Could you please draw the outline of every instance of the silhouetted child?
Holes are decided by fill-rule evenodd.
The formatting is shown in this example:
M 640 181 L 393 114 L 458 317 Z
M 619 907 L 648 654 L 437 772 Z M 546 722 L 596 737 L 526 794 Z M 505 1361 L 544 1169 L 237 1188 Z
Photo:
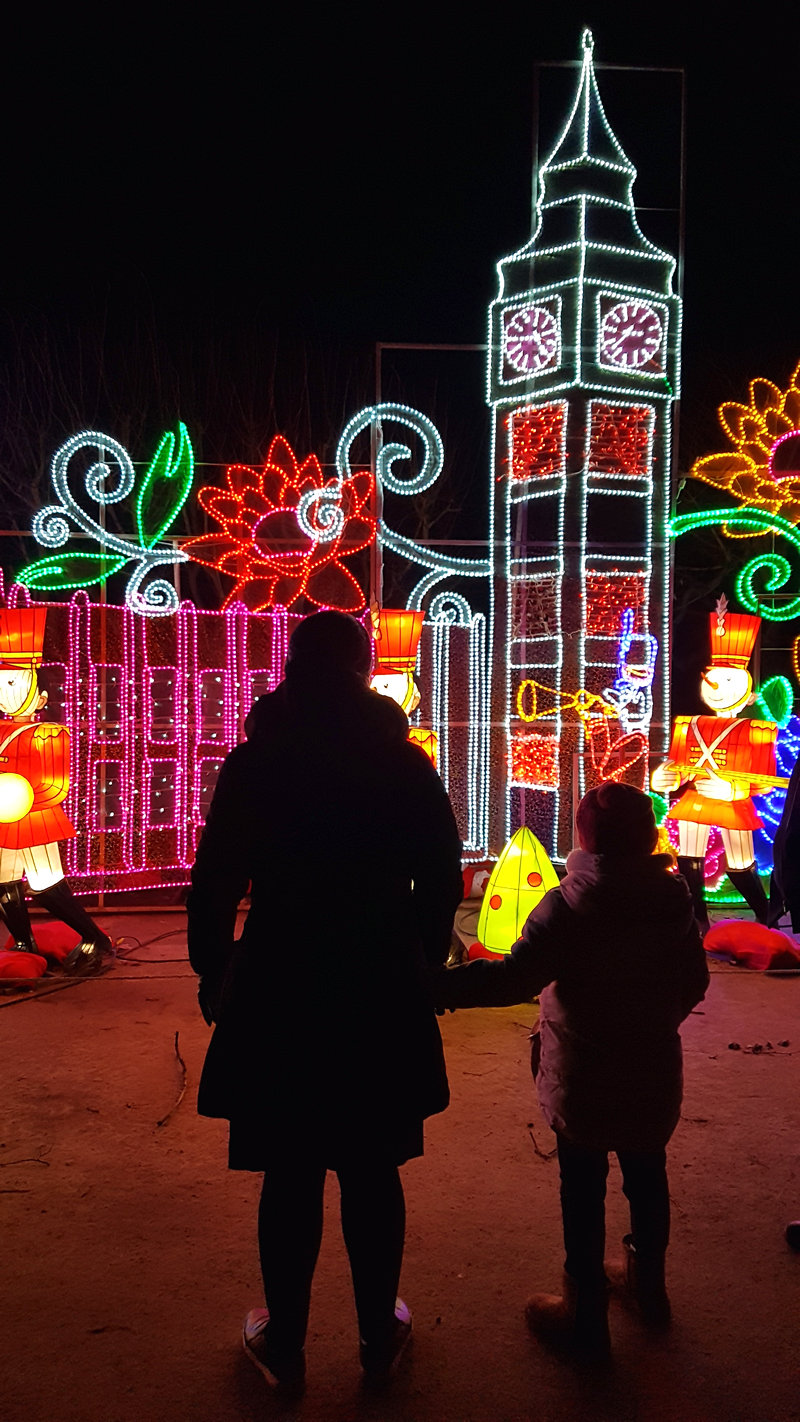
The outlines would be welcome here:
M 568 856 L 566 877 L 533 910 L 509 956 L 501 960 L 480 960 L 440 973 L 436 992 L 442 1007 L 512 1005 L 540 994 L 539 1032 L 534 1036 L 533 1068 L 542 1112 L 556 1134 L 566 1255 L 562 1296 L 537 1295 L 526 1304 L 529 1327 L 568 1340 L 586 1352 L 601 1355 L 608 1351 L 608 1279 L 604 1269 L 605 1199 L 609 1150 L 618 1156 L 631 1215 L 624 1283 L 645 1322 L 665 1326 L 670 1314 L 664 1271 L 670 1219 L 665 1147 L 679 1119 L 682 1091 L 682 1052 L 678 1026 L 706 993 L 708 972 L 686 882 L 671 870 L 671 857 L 654 853 L 657 831 L 650 798 L 632 787 L 608 782 L 588 792 L 576 810 L 579 848 Z

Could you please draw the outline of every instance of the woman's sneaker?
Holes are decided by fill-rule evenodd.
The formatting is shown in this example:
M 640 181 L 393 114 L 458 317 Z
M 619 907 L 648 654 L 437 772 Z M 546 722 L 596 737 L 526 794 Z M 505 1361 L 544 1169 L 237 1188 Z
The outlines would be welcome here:
M 382 1383 L 387 1381 L 409 1342 L 412 1334 L 412 1317 L 408 1308 L 399 1297 L 396 1301 L 392 1333 L 385 1343 L 368 1343 L 362 1337 L 359 1348 L 360 1360 L 366 1379 L 372 1383 Z
M 251 1309 L 244 1321 L 242 1339 L 245 1353 L 268 1381 L 271 1386 L 286 1391 L 300 1392 L 305 1380 L 305 1354 L 303 1349 L 288 1355 L 278 1353 L 270 1346 L 269 1331 L 270 1316 L 266 1308 Z

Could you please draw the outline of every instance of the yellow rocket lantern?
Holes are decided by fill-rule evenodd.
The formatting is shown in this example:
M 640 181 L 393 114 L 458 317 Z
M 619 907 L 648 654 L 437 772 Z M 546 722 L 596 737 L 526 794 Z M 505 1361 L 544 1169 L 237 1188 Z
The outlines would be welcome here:
M 517 830 L 503 850 L 491 875 L 484 896 L 477 926 L 477 936 L 482 947 L 492 953 L 508 954 L 520 935 L 526 919 L 545 894 L 559 883 L 557 874 L 543 846 L 526 826 Z

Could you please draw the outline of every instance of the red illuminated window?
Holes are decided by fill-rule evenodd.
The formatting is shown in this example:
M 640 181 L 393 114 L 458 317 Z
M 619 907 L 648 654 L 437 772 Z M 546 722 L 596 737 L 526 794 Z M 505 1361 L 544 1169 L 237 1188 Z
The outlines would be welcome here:
M 650 474 L 653 413 L 650 407 L 615 406 L 593 401 L 591 409 L 591 423 L 588 468 L 590 472 L 614 473 L 644 478 Z
M 645 574 L 628 573 L 616 575 L 604 575 L 596 573 L 586 573 L 586 634 L 592 636 L 619 636 L 622 614 L 626 608 L 634 609 L 634 631 L 642 631 L 640 611 L 644 603 L 647 583 Z
M 511 746 L 511 778 L 514 783 L 534 788 L 558 789 L 559 783 L 558 743 L 555 737 L 535 734 L 513 736 Z
M 565 406 L 560 403 L 525 409 L 510 414 L 511 450 L 511 464 L 510 475 L 512 482 L 519 482 L 534 477 L 544 477 L 565 472 Z

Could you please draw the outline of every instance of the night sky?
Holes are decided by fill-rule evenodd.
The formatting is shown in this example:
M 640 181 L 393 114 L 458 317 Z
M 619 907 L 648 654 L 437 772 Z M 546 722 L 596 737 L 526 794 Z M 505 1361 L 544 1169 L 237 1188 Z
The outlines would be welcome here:
M 636 200 L 664 212 L 639 215 L 646 234 L 678 240 L 680 86 L 676 74 L 604 72 L 602 65 L 684 67 L 687 87 L 684 358 L 679 467 L 721 445 L 715 415 L 720 399 L 746 397 L 748 379 L 761 373 L 784 385 L 800 355 L 796 106 L 800 11 L 770 8 L 771 26 L 748 28 L 718 7 L 694 6 L 683 19 L 665 7 L 496 4 L 475 14 L 453 7 L 218 6 L 214 16 L 176 6 L 151 22 L 142 10 L 118 6 L 90 24 L 68 7 L 18 20 L 6 32 L 3 83 L 4 254 L 0 314 L 4 354 L 0 479 L 13 518 L 16 486 L 37 486 L 55 445 L 84 422 L 116 435 L 144 459 L 163 428 L 184 418 L 203 462 L 258 461 L 276 430 L 328 460 L 345 419 L 374 398 L 375 342 L 483 342 L 497 261 L 529 236 L 536 90 L 543 152 L 552 146 L 578 74 L 549 65 L 578 59 L 582 24 L 593 27 L 599 84 L 610 122 L 639 172 Z M 384 398 L 427 399 L 467 483 L 487 477 L 476 421 L 486 429 L 482 357 L 415 358 L 387 358 Z M 461 419 L 453 386 L 466 388 L 477 412 Z

